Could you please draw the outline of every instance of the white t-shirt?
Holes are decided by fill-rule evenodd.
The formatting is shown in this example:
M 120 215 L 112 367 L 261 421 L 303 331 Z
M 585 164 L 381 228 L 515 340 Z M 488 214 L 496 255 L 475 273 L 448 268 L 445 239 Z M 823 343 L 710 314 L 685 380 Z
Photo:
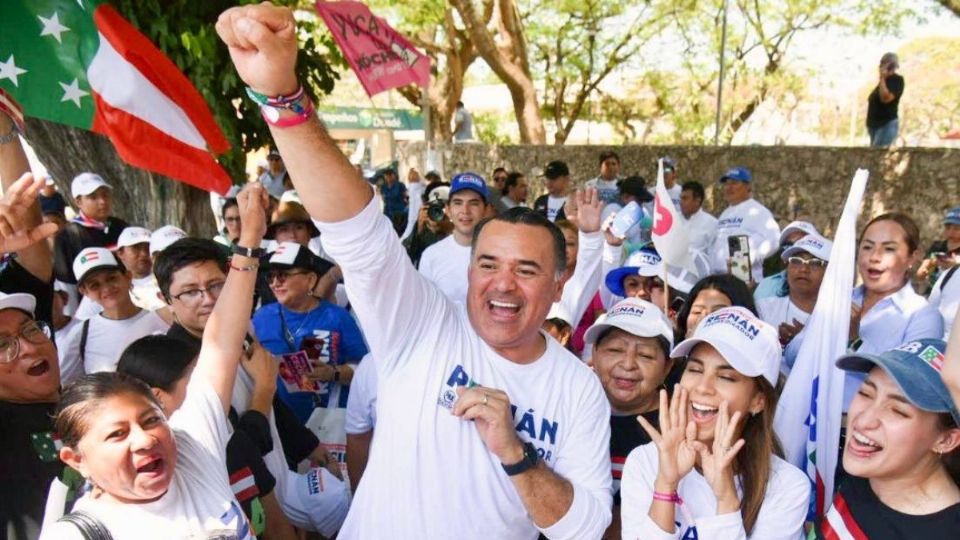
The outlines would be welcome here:
M 761 319 L 776 328 L 783 323 L 793 324 L 795 320 L 805 325 L 811 314 L 804 311 L 793 303 L 788 296 L 783 297 L 769 297 L 760 299 L 755 302 Z
M 454 140 L 457 141 L 473 140 L 473 126 L 472 115 L 464 108 L 458 108 L 455 113 L 454 117 L 455 123 L 459 123 L 459 127 L 454 134 Z
M 937 309 L 943 317 L 944 323 L 944 341 L 949 339 L 951 329 L 960 304 L 960 275 L 957 275 L 960 271 L 954 272 L 950 279 L 946 282 L 946 285 L 943 284 L 944 278 L 952 272 L 948 271 L 942 272 L 932 289 L 929 298 L 930 305 Z
M 80 347 L 84 325 L 82 323 L 74 326 L 64 339 L 58 343 L 58 352 L 62 383 L 67 384 L 80 375 L 104 371 L 115 371 L 121 354 L 130 343 L 142 337 L 156 333 L 165 333 L 169 327 L 154 311 L 142 310 L 134 316 L 123 320 L 114 320 L 106 318 L 101 314 L 89 318 L 89 329 L 82 361 Z
M 553 304 L 547 318 L 559 317 L 575 328 L 579 325 L 581 319 L 601 284 L 601 265 L 604 242 L 603 233 L 599 232 L 591 233 L 578 232 L 578 252 L 576 266 L 572 275 L 564 285 L 560 300 Z
M 468 271 L 470 263 L 470 246 L 463 246 L 456 242 L 452 234 L 430 246 L 422 253 L 419 266 L 419 272 L 433 283 L 450 299 L 462 303 L 466 303 L 468 284 Z
M 679 482 L 677 493 L 684 502 L 677 509 L 675 519 L 676 531 L 671 533 L 663 531 L 649 516 L 649 509 L 652 502 L 659 461 L 658 451 L 652 442 L 634 449 L 627 457 L 621 482 L 621 505 L 622 535 L 623 539 L 666 540 L 670 539 L 743 540 L 750 538 L 761 540 L 797 540 L 803 538 L 803 527 L 809 503 L 810 481 L 800 470 L 776 456 L 772 456 L 771 471 L 762 505 L 750 537 L 745 534 L 740 511 L 716 515 L 717 501 L 712 489 L 703 476 L 694 469 Z M 742 497 L 742 488 L 738 477 L 736 481 L 738 494 Z
M 682 187 L 679 183 L 675 183 L 672 187 L 666 189 L 676 209 L 680 209 L 680 200 L 682 191 Z
M 691 248 L 703 252 L 710 252 L 717 236 L 718 222 L 717 218 L 706 212 L 702 209 L 700 209 L 686 220 L 687 224 L 688 237 Z
M 253 536 L 250 526 L 231 490 L 225 465 L 226 445 L 230 435 L 227 419 L 219 399 L 212 387 L 204 379 L 193 379 L 189 385 L 185 402 L 172 416 L 169 421 L 177 445 L 177 461 L 168 491 L 157 501 L 141 504 L 120 504 L 100 498 L 94 499 L 88 494 L 79 499 L 74 508 L 91 514 L 104 524 L 115 539 L 159 540 L 197 538 L 235 538 L 241 540 L 252 540 Z M 44 529 L 41 535 L 42 540 L 83 540 L 79 529 L 68 523 L 58 522 Z
M 322 225 L 325 248 L 340 261 L 351 300 L 367 336 L 378 377 L 376 434 L 365 473 L 339 537 L 344 540 L 378 538 L 534 539 L 538 533 L 509 477 L 504 472 L 498 458 L 486 448 L 473 422 L 461 420 L 450 413 L 458 387 L 478 384 L 504 391 L 515 406 L 514 419 L 519 437 L 537 447 L 546 465 L 573 484 L 573 504 L 557 523 L 541 531 L 549 538 L 580 539 L 599 538 L 609 523 L 612 500 L 609 467 L 609 405 L 594 373 L 544 333 L 545 354 L 528 364 L 517 364 L 498 355 L 474 332 L 464 305 L 452 302 L 414 269 L 388 221 L 379 211 L 377 196 L 359 214 L 343 222 Z
M 599 176 L 586 182 L 586 187 L 593 187 L 597 188 L 599 196 L 604 205 L 620 203 L 619 194 L 619 189 L 617 185 L 621 178 L 616 178 L 612 180 L 606 180 Z
M 375 362 L 368 353 L 354 368 L 354 374 L 351 381 L 346 413 L 345 430 L 347 434 L 363 434 L 375 428 L 376 420 L 377 372 Z
M 563 208 L 567 200 L 567 196 L 559 197 L 549 195 L 547 201 L 547 218 L 552 222 L 556 221 L 557 216 L 562 208 Z
M 757 284 L 762 278 L 763 260 L 776 251 L 779 245 L 780 228 L 771 212 L 753 198 L 729 207 L 718 217 L 717 232 L 711 252 L 713 274 L 728 274 L 727 264 L 729 257 L 728 237 L 746 234 L 749 238 L 752 276 Z

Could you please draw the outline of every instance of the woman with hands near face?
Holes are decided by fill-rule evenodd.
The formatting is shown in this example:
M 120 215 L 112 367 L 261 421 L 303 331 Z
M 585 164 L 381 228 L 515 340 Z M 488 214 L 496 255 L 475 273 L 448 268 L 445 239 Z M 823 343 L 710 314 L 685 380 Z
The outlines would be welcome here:
M 775 389 L 779 374 L 780 348 L 776 330 L 742 307 L 719 309 L 702 320 L 692 337 L 679 344 L 670 356 L 687 358 L 683 374 L 670 399 L 664 389 L 660 391 L 659 430 L 641 416 L 638 420 L 651 437 L 652 443 L 635 449 L 627 458 L 621 483 L 623 538 L 778 539 L 801 538 L 808 505 L 809 481 L 801 471 L 784 461 L 772 426 L 777 397 Z

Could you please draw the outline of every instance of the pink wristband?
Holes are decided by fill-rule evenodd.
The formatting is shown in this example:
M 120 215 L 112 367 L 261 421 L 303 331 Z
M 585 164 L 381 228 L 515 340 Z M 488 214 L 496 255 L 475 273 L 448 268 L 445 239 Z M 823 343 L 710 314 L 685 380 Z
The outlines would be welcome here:
M 261 106 L 261 116 L 269 125 L 280 128 L 284 128 L 296 126 L 304 123 L 315 116 L 316 111 L 311 100 L 307 97 L 305 106 L 301 112 L 293 116 L 289 116 L 284 118 L 279 118 L 281 109 L 265 106 Z
M 676 492 L 668 493 L 657 492 L 655 491 L 653 495 L 653 499 L 656 500 L 675 503 L 676 504 L 683 504 L 682 500 Z

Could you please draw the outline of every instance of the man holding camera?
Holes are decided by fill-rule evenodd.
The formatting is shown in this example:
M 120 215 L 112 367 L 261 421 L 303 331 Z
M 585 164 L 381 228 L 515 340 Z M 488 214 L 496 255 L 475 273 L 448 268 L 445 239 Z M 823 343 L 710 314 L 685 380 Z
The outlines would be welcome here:
M 904 78 L 895 72 L 899 66 L 897 54 L 887 53 L 881 57 L 879 68 L 879 82 L 868 98 L 867 125 L 871 147 L 890 147 L 896 139 L 899 131 L 898 110 L 898 105 L 905 86 Z
M 447 215 L 453 223 L 453 234 L 426 249 L 420 258 L 419 271 L 437 286 L 445 296 L 456 302 L 466 303 L 468 285 L 467 272 L 470 264 L 471 244 L 474 229 L 484 216 L 488 202 L 488 189 L 484 179 L 475 173 L 466 172 L 457 175 L 452 179 L 446 211 Z

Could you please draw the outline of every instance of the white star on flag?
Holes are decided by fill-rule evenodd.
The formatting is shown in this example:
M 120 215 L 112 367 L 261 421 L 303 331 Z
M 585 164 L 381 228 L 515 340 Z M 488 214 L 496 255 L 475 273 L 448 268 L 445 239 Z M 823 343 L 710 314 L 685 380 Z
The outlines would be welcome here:
M 0 80 L 9 79 L 13 82 L 14 86 L 18 86 L 18 76 L 28 72 L 27 71 L 16 66 L 13 54 L 4 62 L 0 62 Z
M 52 16 L 48 18 L 38 16 L 43 25 L 42 31 L 40 35 L 41 37 L 51 35 L 60 43 L 62 43 L 61 38 L 61 34 L 71 30 L 60 23 L 58 13 L 54 12 Z
M 61 100 L 61 102 L 72 101 L 78 108 L 81 107 L 80 98 L 89 94 L 89 93 L 80 89 L 78 83 L 78 79 L 75 78 L 71 84 L 66 84 L 62 82 L 59 82 L 64 91 L 64 95 Z

